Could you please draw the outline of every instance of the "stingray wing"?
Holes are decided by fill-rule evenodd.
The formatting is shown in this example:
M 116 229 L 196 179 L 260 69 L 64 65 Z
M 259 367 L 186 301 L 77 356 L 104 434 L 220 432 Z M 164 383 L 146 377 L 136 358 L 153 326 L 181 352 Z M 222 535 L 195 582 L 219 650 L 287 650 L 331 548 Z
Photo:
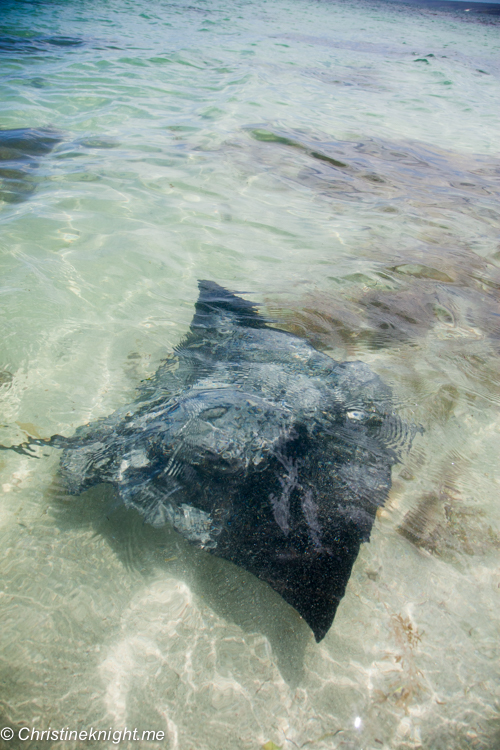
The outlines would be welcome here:
M 303 616 L 319 642 L 326 635 L 332 623 L 339 603 L 342 598 L 362 542 L 368 541 L 377 510 L 384 503 L 391 485 L 391 466 L 395 459 L 391 452 L 384 449 L 370 427 L 339 425 L 337 431 L 332 428 L 320 437 L 308 435 L 306 429 L 299 430 L 295 438 L 283 444 L 270 460 L 266 471 L 242 485 L 232 514 L 212 552 L 250 571 L 266 582 Z

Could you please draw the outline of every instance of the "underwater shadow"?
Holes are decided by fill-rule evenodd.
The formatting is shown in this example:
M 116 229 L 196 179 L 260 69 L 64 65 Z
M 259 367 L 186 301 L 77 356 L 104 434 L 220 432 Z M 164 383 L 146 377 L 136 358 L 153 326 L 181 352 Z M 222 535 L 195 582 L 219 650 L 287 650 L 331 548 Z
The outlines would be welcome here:
M 284 680 L 292 687 L 296 687 L 302 679 L 306 646 L 314 639 L 311 631 L 301 616 L 266 583 L 232 563 L 191 545 L 169 525 L 155 527 L 145 522 L 136 509 L 127 509 L 111 485 L 100 484 L 77 497 L 66 495 L 56 478 L 47 496 L 53 518 L 60 530 L 88 529 L 105 539 L 125 568 L 139 573 L 146 578 L 160 570 L 186 583 L 195 595 L 211 608 L 217 616 L 237 625 L 246 634 L 260 633 L 268 640 L 277 661 L 278 668 Z

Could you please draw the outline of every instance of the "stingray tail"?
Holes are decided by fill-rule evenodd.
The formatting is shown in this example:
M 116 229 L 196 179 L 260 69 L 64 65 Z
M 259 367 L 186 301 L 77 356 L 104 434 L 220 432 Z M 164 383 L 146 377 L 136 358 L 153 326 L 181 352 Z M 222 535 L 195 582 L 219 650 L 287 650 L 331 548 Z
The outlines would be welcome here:
M 61 448 L 68 444 L 70 439 L 57 434 L 47 438 L 36 438 L 28 436 L 26 441 L 20 444 L 10 446 L 0 445 L 0 450 L 10 450 L 20 454 L 29 456 L 35 458 L 40 458 L 36 454 L 34 446 L 55 447 Z

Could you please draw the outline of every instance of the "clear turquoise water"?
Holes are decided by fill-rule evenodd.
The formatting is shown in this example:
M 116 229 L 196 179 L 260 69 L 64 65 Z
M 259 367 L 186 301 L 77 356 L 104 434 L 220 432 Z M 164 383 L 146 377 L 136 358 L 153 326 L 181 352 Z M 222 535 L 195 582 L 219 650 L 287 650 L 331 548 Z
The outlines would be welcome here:
M 116 0 L 83 3 L 2 3 L 0 58 L 0 128 L 53 128 L 63 140 L 36 162 L 15 201 L 0 202 L 1 275 L 3 342 L 0 358 L 1 442 L 20 441 L 24 434 L 65 434 L 133 399 L 136 386 L 181 339 L 191 320 L 198 278 L 210 278 L 231 289 L 248 290 L 285 327 L 307 337 L 337 359 L 364 359 L 393 387 L 399 413 L 426 428 L 395 473 L 391 496 L 359 558 L 331 632 L 319 646 L 293 610 L 253 577 L 180 543 L 175 534 L 138 525 L 118 509 L 108 521 L 109 498 L 100 490 L 85 498 L 59 499 L 53 487 L 58 456 L 37 460 L 3 452 L 0 459 L 2 563 L 0 650 L 0 715 L 7 726 L 162 729 L 172 750 L 251 750 L 271 741 L 284 750 L 295 748 L 493 748 L 500 735 L 499 680 L 500 512 L 498 508 L 500 287 L 498 234 L 500 185 L 498 23 L 403 6 L 293 1 L 171 3 Z

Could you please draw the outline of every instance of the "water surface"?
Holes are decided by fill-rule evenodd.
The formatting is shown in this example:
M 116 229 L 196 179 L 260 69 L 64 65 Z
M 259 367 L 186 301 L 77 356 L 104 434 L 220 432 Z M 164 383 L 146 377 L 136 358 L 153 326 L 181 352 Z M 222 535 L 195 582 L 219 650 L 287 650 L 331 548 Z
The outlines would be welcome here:
M 498 506 L 500 307 L 499 194 L 500 190 L 498 20 L 493 14 L 407 5 L 280 0 L 176 2 L 69 2 L 3 2 L 0 35 L 0 128 L 39 131 L 51 147 L 33 152 L 0 144 L 0 222 L 3 343 L 0 362 L 1 443 L 20 442 L 25 435 L 66 434 L 132 400 L 138 383 L 152 374 L 189 328 L 200 277 L 245 292 L 285 328 L 306 337 L 337 360 L 365 360 L 393 389 L 399 414 L 426 429 L 394 471 L 391 496 L 358 560 L 332 629 L 319 646 L 300 617 L 262 582 L 185 544 L 173 531 L 152 529 L 118 506 L 103 487 L 79 499 L 59 496 L 56 451 L 37 460 L 3 451 L 0 460 L 2 557 L 0 695 L 1 726 L 158 729 L 166 732 L 165 746 L 182 750 L 254 749 L 270 741 L 281 748 L 491 749 L 500 742 L 499 681 L 500 512 Z

